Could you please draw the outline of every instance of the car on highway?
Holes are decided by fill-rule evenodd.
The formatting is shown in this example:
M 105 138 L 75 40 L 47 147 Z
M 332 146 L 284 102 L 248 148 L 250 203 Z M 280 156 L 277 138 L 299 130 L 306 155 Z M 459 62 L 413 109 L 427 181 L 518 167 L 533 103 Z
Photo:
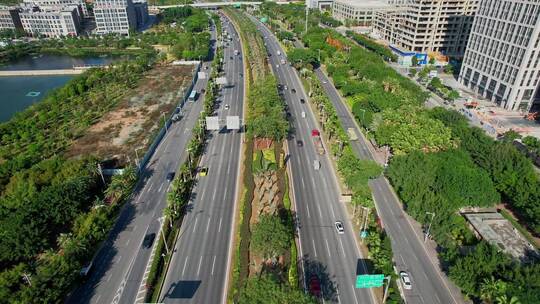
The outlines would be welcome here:
M 169 172 L 166 177 L 167 181 L 169 181 L 169 182 L 173 180 L 175 176 L 175 172 Z
M 309 283 L 309 291 L 314 297 L 319 298 L 320 298 L 322 294 L 321 283 L 317 275 L 313 274 L 310 276 Z
M 208 168 L 206 167 L 202 167 L 199 171 L 199 176 L 206 176 L 208 173 Z
M 296 93 L 296 91 L 293 87 L 291 90 L 292 93 Z
M 298 147 L 303 147 L 303 141 L 301 140 L 297 140 L 297 142 L 296 142 Z
M 412 288 L 412 285 L 409 274 L 408 273 L 404 271 L 400 271 L 399 276 L 400 274 L 400 279 L 404 289 L 409 290 L 413 289 Z
M 156 235 L 155 233 L 151 233 L 149 234 L 148 234 L 144 237 L 142 245 L 145 248 L 150 248 L 152 245 Z
M 230 56 L 230 59 L 233 60 L 233 56 Z
M 336 229 L 338 234 L 344 234 L 344 227 L 342 222 L 340 221 L 336 221 L 335 224 Z
M 225 110 L 229 110 L 229 105 L 227 104 L 225 104 L 224 107 Z
M 305 103 L 305 99 L 300 99 L 300 103 L 303 104 Z

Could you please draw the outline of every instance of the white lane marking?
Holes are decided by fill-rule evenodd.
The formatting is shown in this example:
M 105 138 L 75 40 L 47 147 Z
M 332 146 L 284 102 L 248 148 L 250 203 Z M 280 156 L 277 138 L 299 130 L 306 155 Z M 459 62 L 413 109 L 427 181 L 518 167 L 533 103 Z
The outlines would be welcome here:
M 330 207 L 332 208 L 330 208 L 332 213 L 333 218 L 336 218 L 334 211 L 334 208 L 332 203 Z
M 220 219 L 218 230 L 219 233 L 221 230 L 222 220 L 222 216 Z
M 120 261 L 122 258 L 122 256 L 119 256 L 116 262 L 116 263 L 120 262 Z
M 315 257 L 317 257 L 317 253 L 315 245 L 314 239 L 312 239 L 312 243 Z
M 338 299 L 338 303 L 341 303 L 341 300 L 340 299 L 338 286 L 336 286 L 336 292 Z
M 225 190 L 223 198 L 225 199 L 227 196 L 227 194 L 228 188 L 225 188 Z
M 306 203 L 306 206 L 308 218 L 310 218 L 310 216 L 309 203 Z
M 153 186 L 153 181 L 148 188 L 147 190 L 149 191 L 147 192 L 151 191 L 151 190 Z
M 182 276 L 184 276 L 185 271 L 188 259 L 189 259 L 189 256 L 186 256 L 186 258 L 183 268 L 182 272 Z
M 163 187 L 163 183 L 161 183 L 160 188 L 159 186 L 158 192 L 162 192 L 161 191 Z
M 355 290 L 356 292 L 355 285 L 351 285 L 352 287 L 352 292 L 355 298 L 355 300 L 356 304 L 360 303 L 358 301 L 358 300 L 357 296 Z
M 216 201 L 215 200 L 216 192 L 217 192 L 217 188 L 218 187 L 214 188 L 214 191 L 212 197 L 212 202 Z
M 317 203 L 316 205 L 318 209 L 319 215 L 320 220 L 322 221 L 323 220 L 322 217 L 322 213 L 320 207 L 319 203 L 318 205 Z
M 206 233 L 208 233 L 209 229 L 209 225 L 211 220 L 209 217 L 206 229 Z
M 129 244 L 130 240 L 129 238 L 126 242 L 126 246 Z
M 109 275 L 106 281 L 107 282 L 109 282 L 112 276 L 113 275 Z
M 211 276 L 212 275 L 214 274 L 214 270 L 216 258 L 216 257 L 214 254 L 213 260 L 211 272 Z
M 138 297 L 135 301 L 135 302 L 139 302 L 141 299 L 141 301 L 146 297 L 144 296 L 140 296 L 142 297 Z
M 198 217 L 196 217 L 193 229 L 193 233 L 195 233 L 195 231 L 198 221 Z
M 442 303 L 439 298 L 437 294 L 438 293 L 434 293 L 435 296 L 438 302 L 438 303 Z
M 200 272 L 201 265 L 203 256 L 200 256 L 199 264 L 198 265 L 197 276 L 199 276 Z
M 331 258 L 331 255 L 328 242 L 326 238 L 325 240 L 326 246 L 329 258 L 330 256 Z
M 100 300 L 101 295 L 97 295 L 99 296 L 96 298 L 96 303 L 99 303 L 99 298 Z
M 301 178 L 302 188 L 305 189 L 305 185 L 303 177 L 301 175 Z
M 340 243 L 342 251 L 344 256 L 346 257 L 346 252 L 345 252 L 343 244 L 341 238 L 339 238 Z

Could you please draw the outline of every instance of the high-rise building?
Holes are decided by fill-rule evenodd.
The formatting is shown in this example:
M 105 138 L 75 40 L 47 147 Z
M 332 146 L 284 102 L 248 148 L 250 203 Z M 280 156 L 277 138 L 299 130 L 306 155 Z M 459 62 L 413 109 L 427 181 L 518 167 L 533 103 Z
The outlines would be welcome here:
M 129 35 L 129 30 L 137 30 L 137 19 L 135 7 L 132 0 L 96 0 L 94 3 L 94 13 L 97 27 L 96 32 L 98 34 L 102 34 L 115 33 L 123 35 Z
M 334 0 L 332 8 L 332 14 L 335 19 L 345 22 L 346 21 L 350 21 L 361 26 L 371 26 L 376 11 L 384 11 L 393 8 L 387 2 L 387 0 Z
M 374 18 L 373 25 L 373 33 L 399 50 L 421 54 L 434 52 L 453 57 L 459 58 L 463 56 L 476 9 L 479 0 L 387 0 L 394 9 L 377 11 Z
M 142 28 L 147 23 L 149 19 L 148 10 L 148 5 L 146 1 L 144 0 L 135 0 L 133 4 L 134 4 L 135 13 L 136 17 L 137 24 L 137 28 Z
M 21 10 L 17 7 L 14 7 L 0 6 L 0 30 L 12 29 L 13 30 L 18 29 L 23 30 L 22 25 L 19 14 Z
M 80 33 L 81 16 L 79 14 L 79 7 L 75 5 L 67 6 L 60 9 L 46 10 L 36 7 L 26 7 L 19 14 L 23 28 L 28 34 L 35 35 L 41 35 L 49 37 L 76 36 Z
M 507 109 L 529 111 L 535 101 L 540 75 L 539 63 L 540 59 L 540 22 L 539 18 L 540 10 L 540 3 L 535 0 L 482 0 L 477 11 L 459 77 L 460 82 L 484 97 Z

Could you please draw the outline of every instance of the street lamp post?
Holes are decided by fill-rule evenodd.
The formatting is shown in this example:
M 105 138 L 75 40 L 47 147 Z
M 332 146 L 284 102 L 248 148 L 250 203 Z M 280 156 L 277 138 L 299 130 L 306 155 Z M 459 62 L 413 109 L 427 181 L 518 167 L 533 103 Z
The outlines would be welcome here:
M 165 236 L 163 232 L 162 226 L 163 226 L 164 217 L 162 217 L 158 218 L 158 220 L 159 222 L 161 227 L 160 228 L 160 232 L 164 242 L 165 250 L 166 248 L 166 253 L 169 254 L 169 251 L 167 243 Z
M 424 242 L 426 242 L 430 234 L 430 230 L 433 220 L 435 216 L 435 213 L 433 212 L 426 212 L 426 214 L 431 215 L 431 220 L 428 226 L 427 230 L 425 234 Z
M 165 116 L 165 112 L 161 112 L 161 115 L 163 119 L 165 128 L 166 130 L 167 133 L 168 131 L 168 129 Z
M 142 169 L 140 167 L 140 163 L 138 153 L 137 151 L 143 148 L 138 147 L 140 148 L 136 148 L 135 151 L 136 157 L 136 161 L 137 167 L 140 169 L 138 170 Z

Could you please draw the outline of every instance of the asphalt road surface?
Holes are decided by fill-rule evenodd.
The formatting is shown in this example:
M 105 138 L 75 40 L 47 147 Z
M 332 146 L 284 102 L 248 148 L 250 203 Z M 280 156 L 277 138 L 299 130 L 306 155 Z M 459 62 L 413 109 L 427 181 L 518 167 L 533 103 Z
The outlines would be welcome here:
M 365 265 L 354 239 L 352 227 L 348 219 L 345 207 L 339 200 L 341 195 L 334 173 L 327 155 L 318 155 L 311 137 L 311 130 L 318 129 L 315 118 L 308 104 L 306 95 L 294 68 L 290 66 L 288 62 L 281 64 L 282 59 L 287 61 L 283 51 L 275 38 L 265 26 L 253 19 L 262 33 L 270 55 L 270 62 L 279 83 L 288 86 L 283 92 L 290 111 L 294 132 L 288 143 L 290 156 L 289 160 L 292 173 L 293 194 L 297 211 L 296 218 L 300 243 L 300 248 L 299 252 L 303 260 L 304 277 L 303 281 L 306 286 L 312 275 L 317 275 L 322 285 L 323 298 L 325 302 L 359 304 L 376 303 L 371 290 L 355 288 L 356 274 L 366 274 Z M 342 221 L 345 229 L 344 234 L 338 234 L 335 224 L 336 221 Z M 321 165 L 320 170 L 315 170 L 313 161 L 319 161 Z M 300 147 L 296 141 L 300 141 L 304 144 Z M 304 99 L 307 103 L 301 103 L 300 99 Z M 295 94 L 292 89 L 296 90 Z
M 157 239 L 160 225 L 158 219 L 162 216 L 163 210 L 166 205 L 166 195 L 170 184 L 166 179 L 167 173 L 176 171 L 181 162 L 185 161 L 187 157 L 186 146 L 192 135 L 191 131 L 202 109 L 202 95 L 197 102 L 187 102 L 182 109 L 182 119 L 169 127 L 168 131 L 145 168 L 141 180 L 137 186 L 133 197 L 123 208 L 108 238 L 94 259 L 93 267 L 86 282 L 75 290 L 67 299 L 66 303 L 134 303 L 143 301 L 144 289 L 143 279 L 149 274 L 145 272 L 152 248 L 144 248 L 141 243 L 146 235 L 154 233 Z M 207 85 L 207 78 L 197 80 L 194 89 L 199 92 Z M 210 72 L 210 62 L 204 62 L 201 71 Z M 216 33 L 212 32 L 213 39 Z
M 194 196 L 189 204 L 189 213 L 185 216 L 159 300 L 164 303 L 225 303 L 229 255 L 230 251 L 239 168 L 241 141 L 241 135 L 237 130 L 225 131 L 212 131 L 207 145 L 207 149 L 201 160 L 201 166 L 208 168 L 208 176 L 199 176 L 193 192 Z M 243 93 L 244 87 L 242 55 L 238 34 L 230 22 L 224 22 L 223 26 L 233 38 L 224 49 L 224 65 L 225 75 L 232 87 L 222 88 L 218 112 L 219 119 L 224 121 L 226 116 L 235 115 L 242 117 Z M 238 49 L 239 55 L 233 53 Z
M 459 291 L 441 272 L 438 267 L 428 255 L 422 240 L 423 236 L 414 230 L 408 217 L 403 210 L 389 183 L 386 178 L 380 177 L 370 182 L 370 187 L 374 196 L 378 214 L 382 221 L 384 227 L 391 239 L 395 265 L 398 271 L 407 271 L 411 278 L 413 289 L 404 291 L 407 303 L 432 304 L 463 303 L 462 297 Z M 351 141 L 352 148 L 361 159 L 374 159 L 368 148 L 368 144 L 355 123 L 351 114 L 341 99 L 336 89 L 328 78 L 321 70 L 317 69 L 316 74 L 335 108 L 342 125 L 345 129 L 353 128 L 359 140 Z

